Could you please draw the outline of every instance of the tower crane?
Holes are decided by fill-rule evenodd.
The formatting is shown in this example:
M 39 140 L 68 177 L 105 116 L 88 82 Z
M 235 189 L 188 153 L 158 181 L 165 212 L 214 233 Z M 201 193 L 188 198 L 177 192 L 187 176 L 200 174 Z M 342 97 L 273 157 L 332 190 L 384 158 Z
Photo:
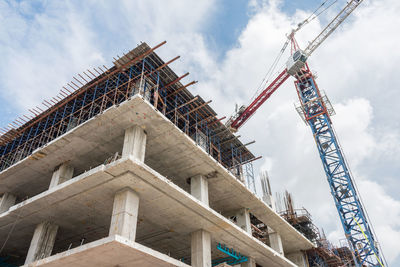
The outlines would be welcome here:
M 281 51 L 283 53 L 290 42 L 291 50 L 291 55 L 284 68 L 279 74 L 260 94 L 256 95 L 248 106 L 243 106 L 226 122 L 233 132 L 237 131 L 280 86 L 292 75 L 295 79 L 295 87 L 301 104 L 297 109 L 302 118 L 311 128 L 331 191 L 349 246 L 353 253 L 356 266 L 384 266 L 384 258 L 361 200 L 353 178 L 334 130 L 330 116 L 333 115 L 333 110 L 327 97 L 321 93 L 315 81 L 315 77 L 310 70 L 307 60 L 312 54 L 341 23 L 361 4 L 363 0 L 350 0 L 334 19 L 329 23 L 305 49 L 301 50 L 295 38 L 295 33 L 311 20 L 307 19 L 301 23 L 289 35 Z

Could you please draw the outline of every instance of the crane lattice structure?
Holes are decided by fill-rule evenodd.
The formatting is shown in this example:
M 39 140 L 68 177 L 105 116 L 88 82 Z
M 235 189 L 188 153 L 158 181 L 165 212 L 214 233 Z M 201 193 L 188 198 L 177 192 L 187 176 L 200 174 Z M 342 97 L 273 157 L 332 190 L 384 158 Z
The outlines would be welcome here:
M 302 118 L 311 128 L 327 178 L 343 228 L 351 250 L 354 254 L 355 261 L 357 266 L 383 266 L 384 258 L 364 208 L 351 173 L 339 143 L 330 118 L 334 111 L 327 97 L 321 94 L 314 77 L 307 63 L 307 59 L 320 45 L 358 6 L 363 0 L 351 0 L 339 13 L 304 50 L 300 49 L 294 37 L 296 32 L 309 22 L 308 19 L 299 24 L 298 28 L 292 31 L 282 49 L 282 54 L 290 41 L 291 47 L 291 55 L 283 71 L 257 96 L 253 100 L 249 106 L 243 107 L 226 122 L 233 131 L 237 131 L 278 88 L 292 75 L 295 79 L 295 86 L 300 102 L 297 109 Z

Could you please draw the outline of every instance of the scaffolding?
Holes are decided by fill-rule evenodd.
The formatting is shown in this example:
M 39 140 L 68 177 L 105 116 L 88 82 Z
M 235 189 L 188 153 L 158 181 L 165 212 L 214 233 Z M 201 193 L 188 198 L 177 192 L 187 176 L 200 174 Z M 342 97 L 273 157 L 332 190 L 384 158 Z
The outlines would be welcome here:
M 315 243 L 319 237 L 319 233 L 318 228 L 314 225 L 312 221 L 311 214 L 304 208 L 299 209 L 295 209 L 292 197 L 289 192 L 285 191 L 285 194 L 283 198 L 283 203 L 284 207 L 282 210 L 282 200 L 279 196 L 278 200 L 279 214 L 295 228 L 305 236 L 306 238 Z
M 332 245 L 326 237 L 324 231 L 320 232 L 318 228 L 314 224 L 310 213 L 305 208 L 295 209 L 293 199 L 289 192 L 285 191 L 283 198 L 278 195 L 278 202 L 279 214 L 290 224 L 316 245 L 316 247 L 306 251 L 309 265 L 311 267 L 350 267 L 355 266 L 354 263 L 353 256 L 350 250 L 347 246 L 336 247 Z
M 243 165 L 245 170 L 244 174 L 245 176 L 246 185 L 250 191 L 251 190 L 255 195 L 256 193 L 256 188 L 254 174 L 254 170 L 252 162 L 250 162 Z
M 242 165 L 250 163 L 261 157 L 255 157 L 221 121 L 225 118 L 217 118 L 215 113 L 208 104 L 212 101 L 205 101 L 199 96 L 193 96 L 186 88 L 196 83 L 196 81 L 183 85 L 180 81 L 190 73 L 187 73 L 179 77 L 167 66 L 180 57 L 179 56 L 167 62 L 162 61 L 154 51 L 167 42 L 163 42 L 152 48 L 143 43 L 123 56 L 115 59 L 114 64 L 110 69 L 106 67 L 86 71 L 76 77 L 61 90 L 58 97 L 42 103 L 47 109 L 36 108 L 29 111 L 35 116 L 23 116 L 16 120 L 7 128 L 1 129 L 0 144 L 0 172 L 27 158 L 37 160 L 44 156 L 38 150 L 50 142 L 113 106 L 117 106 L 135 95 L 139 95 L 152 105 L 183 132 L 190 137 L 206 152 L 231 172 L 238 168 L 242 171 Z M 246 173 L 253 171 L 246 168 Z

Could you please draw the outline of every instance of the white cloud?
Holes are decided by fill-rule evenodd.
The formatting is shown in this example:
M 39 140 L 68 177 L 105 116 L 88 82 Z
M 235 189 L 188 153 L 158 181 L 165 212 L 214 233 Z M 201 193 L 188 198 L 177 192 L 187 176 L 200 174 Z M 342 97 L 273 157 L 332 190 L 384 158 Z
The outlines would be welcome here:
M 44 13 L 35 14 L 32 18 L 26 19 L 26 17 L 32 15 L 22 12 L 30 12 L 29 2 L 14 3 L 13 9 L 3 2 L 2 16 L 4 18 L 0 32 L 0 40 L 6 44 L 0 53 L 2 59 L 0 76 L 3 83 L 1 92 L 5 98 L 16 103 L 16 107 L 25 109 L 39 105 L 44 97 L 49 98 L 54 96 L 57 91 L 79 71 L 83 70 L 89 66 L 97 66 L 104 63 L 103 57 L 93 42 L 93 34 L 87 27 L 85 21 L 73 12 L 69 12 L 70 8 L 66 5 L 61 7 L 52 2 L 46 8 Z
M 378 146 L 372 134 L 368 127 L 369 127 L 372 120 L 373 111 L 369 101 L 363 98 L 351 99 L 345 101 L 345 103 L 339 103 L 335 105 L 336 116 L 332 117 L 333 122 L 338 131 L 342 133 L 339 137 L 340 142 L 343 142 L 342 147 L 346 148 L 345 151 L 347 158 L 350 159 L 351 166 L 357 168 L 360 163 L 368 156 L 371 155 L 372 151 L 378 147 Z M 346 151 L 348 147 L 350 151 Z
M 359 179 L 358 185 L 366 207 L 378 238 L 382 245 L 386 257 L 389 262 L 396 263 L 392 260 L 399 256 L 399 252 L 397 243 L 400 238 L 399 220 L 400 216 L 400 201 L 388 196 L 382 186 L 377 182 L 363 179 Z
M 201 25 L 200 21 L 206 20 L 213 12 L 213 1 L 187 1 L 183 3 L 179 1 L 157 2 L 141 2 L 123 1 L 121 5 L 116 5 L 112 2 L 95 3 L 91 2 L 76 2 L 58 3 L 51 1 L 43 3 L 42 7 L 38 10 L 33 7 L 36 2 L 26 1 L 6 3 L 1 2 L 0 23 L 0 40 L 3 47 L 0 53 L 2 57 L 0 78 L 3 82 L 1 93 L 5 98 L 15 103 L 15 107 L 23 110 L 36 106 L 45 98 L 50 98 L 77 73 L 84 71 L 89 67 L 98 67 L 111 61 L 112 57 L 119 53 L 126 52 L 136 46 L 142 40 L 154 45 L 168 39 L 170 49 L 159 50 L 163 57 L 171 58 L 179 54 L 184 54 L 187 62 L 191 62 L 192 66 L 181 64 L 175 66 L 178 72 L 184 72 L 183 65 L 190 70 L 197 68 L 206 69 L 213 64 L 210 53 L 206 53 L 203 37 L 199 32 Z M 197 12 L 188 12 L 193 7 Z M 172 10 L 172 13 L 165 10 Z
M 206 99 L 213 99 L 213 107 L 223 116 L 231 114 L 235 103 L 246 104 L 251 97 L 285 40 L 285 34 L 308 14 L 300 9 L 291 18 L 281 10 L 282 1 L 251 1 L 249 9 L 250 19 L 233 48 L 219 61 L 205 40 L 204 29 L 208 26 L 217 6 L 213 0 L 207 1 L 123 1 L 119 6 L 109 1 L 68 2 L 61 7 L 59 2 L 45 2 L 38 13 L 29 0 L 8 4 L 0 1 L 0 68 L 1 94 L 21 109 L 37 105 L 44 98 L 50 97 L 77 72 L 112 61 L 111 57 L 133 48 L 141 41 L 147 41 L 151 46 L 167 39 L 169 45 L 157 51 L 166 60 L 178 55 L 182 55 L 182 60 L 171 67 L 179 74 L 190 71 L 192 79 L 199 80 L 199 85 L 191 89 Z M 395 241 L 400 238 L 400 202 L 398 191 L 392 188 L 399 188 L 398 173 L 400 158 L 400 115 L 397 111 L 400 81 L 396 78 L 397 64 L 400 60 L 400 51 L 397 47 L 400 2 L 393 0 L 365 1 L 349 18 L 315 53 L 309 60 L 311 68 L 318 70 L 318 86 L 327 92 L 337 112 L 333 120 L 368 211 L 389 263 L 394 264 L 396 257 L 400 257 Z M 294 109 L 293 104 L 297 99 L 293 83 L 289 79 L 267 102 L 241 130 L 243 138 L 258 141 L 252 148 L 257 155 L 263 155 L 264 159 L 255 165 L 269 170 L 274 191 L 287 189 L 293 193 L 297 205 L 306 207 L 312 214 L 316 224 L 325 229 L 329 238 L 336 243 L 343 234 L 310 129 L 306 127 Z M 321 30 L 320 22 L 315 20 L 298 34 L 298 41 L 302 47 Z M 372 164 L 383 175 L 373 176 L 369 172 Z M 391 180 L 392 184 L 382 182 Z

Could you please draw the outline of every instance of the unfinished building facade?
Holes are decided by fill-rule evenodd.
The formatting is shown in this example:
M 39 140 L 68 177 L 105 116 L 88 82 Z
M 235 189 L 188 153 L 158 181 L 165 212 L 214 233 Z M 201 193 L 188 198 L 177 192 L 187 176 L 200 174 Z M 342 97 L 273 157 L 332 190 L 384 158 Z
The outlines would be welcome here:
M 168 67 L 175 59 L 165 62 L 153 51 L 166 42 L 152 48 L 143 43 L 116 61 L 110 69 L 87 71 L 63 90 L 65 97 L 53 103 L 48 102 L 48 109 L 27 120 L 12 129 L 8 129 L 0 138 L 0 266 L 188 266 L 201 267 L 222 265 L 261 266 L 307 266 L 305 251 L 313 247 L 312 243 L 275 212 L 274 207 L 253 193 L 254 177 L 251 162 L 257 159 L 239 139 L 228 130 L 210 107 L 200 96 L 193 96 L 187 88 L 195 82 L 184 85 L 179 81 L 188 74 L 179 77 Z

